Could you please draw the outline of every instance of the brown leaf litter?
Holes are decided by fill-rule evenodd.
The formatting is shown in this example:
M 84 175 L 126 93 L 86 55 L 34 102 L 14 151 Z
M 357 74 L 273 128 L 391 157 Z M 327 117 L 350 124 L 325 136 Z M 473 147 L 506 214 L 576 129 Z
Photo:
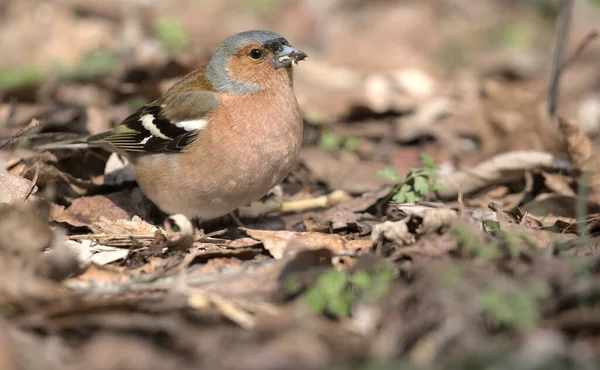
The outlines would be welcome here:
M 568 364 L 578 368 L 596 368 L 593 357 L 600 351 L 597 332 L 600 211 L 596 184 L 598 115 L 598 44 L 573 45 L 563 75 L 557 128 L 547 112 L 547 70 L 551 42 L 549 15 L 521 2 L 479 1 L 399 2 L 387 1 L 204 2 L 132 3 L 115 0 L 100 2 L 72 0 L 55 3 L 10 1 L 0 7 L 0 46 L 8 57 L 0 61 L 0 289 L 0 369 L 301 369 L 399 367 L 462 369 L 474 366 L 532 370 Z M 240 27 L 278 30 L 312 57 L 295 72 L 294 89 L 307 124 L 300 164 L 274 193 L 237 211 L 244 228 L 235 228 L 229 218 L 197 221 L 158 212 L 135 184 L 133 173 L 121 157 L 97 149 L 35 153 L 31 148 L 46 142 L 101 132 L 114 126 L 144 103 L 154 100 L 178 79 L 207 60 L 217 44 Z M 394 202 L 395 187 L 412 168 L 422 168 L 420 153 L 429 153 L 439 167 L 433 176 L 446 188 L 412 203 Z M 571 38 L 579 40 L 598 24 L 591 2 L 577 2 Z M 380 178 L 377 173 L 390 166 L 398 172 L 396 178 Z M 18 76 L 25 77 L 22 85 L 10 84 Z M 47 62 L 59 58 L 56 69 Z

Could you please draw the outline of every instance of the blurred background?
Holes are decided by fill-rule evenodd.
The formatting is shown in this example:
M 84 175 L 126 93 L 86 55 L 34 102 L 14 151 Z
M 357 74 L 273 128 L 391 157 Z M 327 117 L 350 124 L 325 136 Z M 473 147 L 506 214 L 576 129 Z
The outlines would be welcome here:
M 136 108 L 158 97 L 175 79 L 203 64 L 222 40 L 235 32 L 251 29 L 275 30 L 311 56 L 296 69 L 296 91 L 307 125 L 303 161 L 316 175 L 330 182 L 330 186 L 360 193 L 386 182 L 375 174 L 384 167 L 393 166 L 401 172 L 418 164 L 418 153 L 425 150 L 446 166 L 471 165 L 500 152 L 514 149 L 563 150 L 556 129 L 549 125 L 544 110 L 558 0 L 414 0 L 346 0 L 154 0 L 58 0 L 54 1 L 6 0 L 0 4 L 0 132 L 4 137 L 17 131 L 33 117 L 42 117 L 42 126 L 36 132 L 60 131 L 80 133 L 95 133 L 112 127 Z M 591 42 L 572 67 L 564 73 L 559 113 L 581 123 L 589 135 L 596 135 L 600 121 L 600 45 Z M 572 52 L 600 20 L 600 2 L 596 0 L 576 1 L 568 51 Z
M 600 42 L 593 37 L 600 26 L 600 0 L 575 0 L 558 107 L 561 126 L 549 119 L 547 97 L 560 0 L 0 0 L 0 369 L 199 369 L 321 369 L 397 369 L 402 362 L 428 369 L 459 354 L 466 362 L 444 369 L 594 369 L 589 360 L 600 353 L 599 326 L 600 234 L 600 154 L 597 143 L 600 130 Z M 297 205 L 331 193 L 341 196 L 291 212 L 246 217 L 246 231 L 217 224 L 204 229 L 212 236 L 182 238 L 176 229 L 158 230 L 165 216 L 151 218 L 151 208 L 131 176 L 117 176 L 123 168 L 117 157 L 98 150 L 36 152 L 30 149 L 36 144 L 109 130 L 138 108 L 163 94 L 178 78 L 206 63 L 216 48 L 229 35 L 254 28 L 278 32 L 310 56 L 294 68 L 295 89 L 306 125 L 300 163 L 283 184 L 283 200 Z M 287 244 L 314 250 L 288 255 Z M 369 367 L 330 367 L 362 360 Z M 477 360 L 464 354 L 493 351 Z M 306 291 L 290 291 L 290 280 Z M 179 237 L 190 245 L 170 244 Z M 369 366 L 389 360 L 390 367 Z M 435 201 L 414 205 L 409 200 Z

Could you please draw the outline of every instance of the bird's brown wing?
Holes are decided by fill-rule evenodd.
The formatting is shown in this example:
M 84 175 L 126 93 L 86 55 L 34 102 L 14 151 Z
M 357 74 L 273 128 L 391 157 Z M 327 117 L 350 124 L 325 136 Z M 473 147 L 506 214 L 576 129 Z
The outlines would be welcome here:
M 218 105 L 215 91 L 205 74 L 204 70 L 199 70 L 189 74 L 170 88 L 164 96 L 149 104 L 144 106 L 128 117 L 118 126 L 108 132 L 88 137 L 87 141 L 91 143 L 108 143 L 120 151 L 138 153 L 181 152 L 201 134 L 202 130 L 208 122 L 208 118 Z

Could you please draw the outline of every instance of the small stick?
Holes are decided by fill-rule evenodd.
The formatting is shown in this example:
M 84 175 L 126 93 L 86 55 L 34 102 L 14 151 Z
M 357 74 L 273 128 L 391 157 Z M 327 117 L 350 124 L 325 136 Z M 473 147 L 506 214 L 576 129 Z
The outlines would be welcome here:
M 548 112 L 551 118 L 554 120 L 558 104 L 561 73 L 565 65 L 564 62 L 566 50 L 566 46 L 568 39 L 570 25 L 572 17 L 573 0 L 561 0 L 559 14 L 558 14 L 556 30 L 554 52 L 551 69 L 549 86 L 548 91 Z
M 276 202 L 266 202 L 256 206 L 242 207 L 238 208 L 239 216 L 242 218 L 251 219 L 258 218 L 264 215 L 275 212 L 292 213 L 297 213 L 318 208 L 327 208 L 351 199 L 350 195 L 344 191 L 340 190 L 337 190 L 327 195 L 321 196 L 314 198 L 280 203 Z
M 39 125 L 41 123 L 36 119 L 32 119 L 30 123 L 25 127 L 21 129 L 16 133 L 13 135 L 8 137 L 5 141 L 5 142 L 0 144 L 0 150 L 1 150 L 12 141 L 18 138 Z
M 67 236 L 68 239 L 76 241 L 83 240 L 101 240 L 108 239 L 108 243 L 113 243 L 118 242 L 127 245 L 131 242 L 131 237 L 138 241 L 153 241 L 156 235 L 152 234 L 106 234 L 83 234 L 81 235 L 73 235 Z M 207 234 L 199 235 L 195 241 L 205 241 L 210 242 L 211 237 L 221 235 L 227 232 L 227 229 L 222 229 Z M 216 242 L 220 242 L 223 240 L 220 239 Z
M 569 67 L 580 58 L 583 52 L 591 42 L 595 40 L 599 35 L 597 30 L 593 30 L 589 32 L 579 44 L 574 52 L 564 63 L 563 67 L 561 68 L 561 72 Z
M 31 184 L 27 192 L 23 198 L 23 201 L 26 201 L 32 194 L 36 186 L 36 183 L 38 178 L 39 170 L 36 168 L 33 179 L 31 180 Z

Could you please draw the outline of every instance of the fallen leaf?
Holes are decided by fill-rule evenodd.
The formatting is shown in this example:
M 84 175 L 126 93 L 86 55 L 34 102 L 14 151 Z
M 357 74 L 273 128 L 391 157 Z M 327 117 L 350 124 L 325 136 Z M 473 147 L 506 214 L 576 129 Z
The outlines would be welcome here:
M 571 122 L 561 117 L 558 117 L 559 127 L 567 143 L 568 156 L 573 167 L 581 171 L 586 171 L 586 165 L 592 154 L 592 146 L 591 142 L 580 125 Z
M 136 215 L 130 220 L 123 218 L 121 219 L 111 220 L 102 215 L 98 221 L 94 222 L 90 226 L 91 232 L 99 234 L 101 233 L 109 235 L 142 235 L 153 234 L 159 229 L 145 221 Z
M 23 177 L 33 179 L 37 175 L 37 183 L 41 189 L 48 186 L 54 186 L 58 194 L 67 197 L 74 197 L 81 196 L 95 190 L 99 189 L 100 185 L 90 180 L 81 179 L 62 171 L 53 165 L 39 160 L 34 162 L 20 172 Z
M 410 218 L 406 218 L 397 222 L 388 221 L 374 226 L 371 237 L 372 243 L 375 244 L 382 240 L 390 241 L 400 245 L 408 245 L 413 244 L 416 240 L 414 235 L 409 230 L 407 224 Z
M 84 273 L 74 278 L 70 279 L 65 282 L 65 285 L 68 286 L 70 281 L 79 282 L 90 282 L 94 283 L 101 282 L 110 282 L 125 281 L 128 279 L 128 275 L 122 273 L 121 269 L 114 268 L 113 266 L 102 266 L 92 263 L 87 268 Z
M 370 240 L 360 239 L 354 240 L 346 239 L 339 235 L 335 234 L 326 234 L 311 232 L 274 231 L 262 230 L 255 230 L 243 228 L 241 230 L 256 239 L 261 241 L 265 247 L 275 259 L 281 259 L 288 253 L 293 253 L 297 252 L 297 247 L 300 246 L 312 249 L 317 249 L 326 248 L 337 254 L 344 251 L 355 250 L 370 248 L 371 244 Z
M 73 241 L 65 241 L 66 246 L 76 253 L 80 266 L 86 266 L 92 263 L 101 266 L 123 259 L 128 255 L 129 251 L 128 249 L 112 247 L 98 244 L 91 240 L 83 240 L 81 243 Z
M 331 222 L 331 227 L 333 231 L 339 231 L 347 228 L 349 224 L 358 222 L 365 216 L 361 213 L 365 212 L 376 205 L 380 201 L 388 197 L 393 189 L 393 186 L 389 185 L 385 185 L 376 190 L 367 192 L 358 197 L 352 199 L 341 204 L 324 211 L 323 213 L 315 216 L 315 217 L 322 222 Z
M 569 178 L 561 174 L 550 173 L 543 170 L 542 174 L 546 187 L 556 193 L 560 195 L 573 197 L 577 196 L 571 185 Z
M 35 185 L 30 181 L 22 177 L 10 173 L 0 169 L 0 203 L 11 203 L 17 201 L 21 201 L 25 200 L 27 196 L 36 191 Z
M 107 195 L 97 195 L 93 196 L 76 198 L 69 207 L 63 208 L 60 206 L 53 207 L 51 221 L 68 224 L 74 227 L 87 227 L 91 229 L 105 227 L 109 224 L 105 221 L 101 222 L 103 218 L 108 221 L 115 222 L 122 220 L 128 220 L 133 216 L 138 215 L 143 217 L 148 213 L 149 205 L 142 192 L 138 187 Z
M 540 195 L 534 200 L 520 207 L 524 211 L 540 217 L 555 217 L 570 218 L 572 219 L 577 218 L 577 198 L 563 195 L 546 193 Z M 586 207 L 589 213 L 600 213 L 600 205 L 590 201 L 586 202 Z
M 411 221 L 415 222 L 419 225 L 415 231 L 419 234 L 426 234 L 438 231 L 441 228 L 450 226 L 458 216 L 458 214 L 455 210 L 445 207 L 434 208 L 416 204 L 415 205 L 409 204 L 397 204 L 396 207 L 403 212 L 411 217 Z

